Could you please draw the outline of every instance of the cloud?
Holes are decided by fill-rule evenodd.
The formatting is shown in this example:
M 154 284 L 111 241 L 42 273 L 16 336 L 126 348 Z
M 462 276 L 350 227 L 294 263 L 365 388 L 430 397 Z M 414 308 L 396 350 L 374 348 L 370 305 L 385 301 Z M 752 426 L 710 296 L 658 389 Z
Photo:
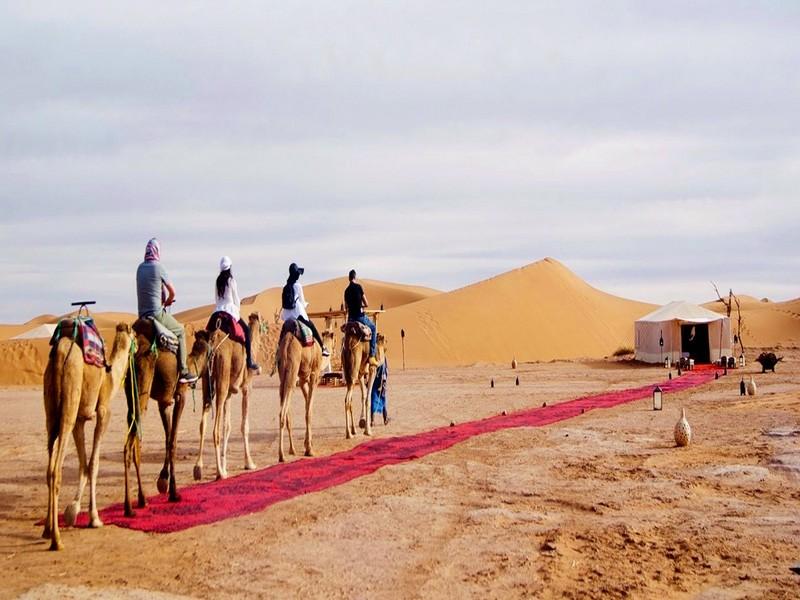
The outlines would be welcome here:
M 796 269 L 800 160 L 798 8 L 791 4 L 672 3 L 549 3 L 314 2 L 288 5 L 238 1 L 224 6 L 174 3 L 7 3 L 0 7 L 0 260 L 7 284 L 0 300 L 0 321 L 21 321 L 43 312 L 60 312 L 79 295 L 97 297 L 100 309 L 134 309 L 133 275 L 148 237 L 158 235 L 184 307 L 208 302 L 219 255 L 232 255 L 244 294 L 282 283 L 288 261 L 305 262 L 310 280 L 341 275 L 355 265 L 365 277 L 454 288 L 546 256 L 556 256 L 597 287 L 655 302 L 707 299 L 709 278 L 757 296 L 798 297 L 800 289 L 785 276 Z

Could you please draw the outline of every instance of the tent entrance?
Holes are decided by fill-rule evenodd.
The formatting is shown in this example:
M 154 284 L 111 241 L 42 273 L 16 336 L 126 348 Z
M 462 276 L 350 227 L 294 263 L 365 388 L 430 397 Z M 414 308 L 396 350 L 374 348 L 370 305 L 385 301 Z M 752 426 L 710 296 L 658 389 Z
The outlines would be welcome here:
M 696 363 L 710 363 L 710 350 L 708 324 L 683 324 L 681 327 L 681 347 L 683 353 L 688 353 L 690 358 L 694 359 Z

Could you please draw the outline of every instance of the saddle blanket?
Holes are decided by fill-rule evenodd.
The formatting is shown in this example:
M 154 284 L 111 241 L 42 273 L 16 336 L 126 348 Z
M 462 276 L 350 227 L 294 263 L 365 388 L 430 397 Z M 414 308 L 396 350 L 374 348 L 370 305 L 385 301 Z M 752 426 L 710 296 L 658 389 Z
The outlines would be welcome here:
M 80 317 L 76 318 L 68 318 L 60 320 L 49 343 L 55 349 L 61 337 L 68 337 L 81 346 L 85 363 L 91 365 L 104 368 L 106 364 L 103 339 L 91 317 Z
M 220 330 L 227 334 L 231 340 L 242 344 L 246 344 L 246 338 L 244 330 L 238 320 L 228 313 L 223 311 L 219 311 L 212 314 L 206 326 L 206 330 L 210 333 Z
M 357 335 L 360 341 L 370 341 L 372 336 L 371 329 L 362 323 L 355 321 L 350 321 L 341 326 L 341 331 L 347 335 Z
M 306 325 L 300 321 L 294 319 L 290 319 L 284 322 L 279 339 L 281 339 L 285 333 L 290 333 L 296 337 L 301 344 L 305 347 L 313 346 L 315 340 L 314 339 L 311 329 Z

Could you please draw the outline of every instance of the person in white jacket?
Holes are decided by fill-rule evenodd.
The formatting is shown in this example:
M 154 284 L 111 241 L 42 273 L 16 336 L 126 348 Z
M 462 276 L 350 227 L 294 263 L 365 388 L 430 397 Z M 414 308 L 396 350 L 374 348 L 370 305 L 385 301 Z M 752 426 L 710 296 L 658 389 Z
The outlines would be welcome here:
M 231 270 L 232 262 L 228 256 L 223 256 L 220 260 L 220 272 L 216 280 L 215 290 L 216 303 L 215 312 L 226 312 L 239 322 L 245 332 L 246 342 L 246 348 L 247 368 L 258 371 L 259 367 L 252 359 L 251 344 L 252 338 L 250 329 L 248 325 L 240 316 L 240 298 L 238 292 L 238 287 Z
M 310 328 L 314 338 L 319 344 L 322 349 L 322 356 L 330 356 L 329 351 L 325 348 L 320 335 L 314 324 L 309 318 L 306 311 L 306 307 L 309 303 L 305 301 L 302 285 L 299 282 L 299 278 L 304 272 L 304 268 L 300 267 L 294 262 L 289 267 L 289 276 L 282 292 L 282 304 L 281 319 L 284 321 L 291 319 L 299 320 Z

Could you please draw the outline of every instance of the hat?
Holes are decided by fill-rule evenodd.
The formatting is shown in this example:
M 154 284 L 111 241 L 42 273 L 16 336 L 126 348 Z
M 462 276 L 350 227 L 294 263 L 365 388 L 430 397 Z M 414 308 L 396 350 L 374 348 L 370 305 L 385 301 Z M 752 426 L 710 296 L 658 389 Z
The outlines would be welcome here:
M 228 256 L 223 256 L 220 260 L 219 267 L 221 272 L 222 271 L 232 268 L 231 267 L 232 263 L 231 260 Z
M 303 267 L 299 267 L 296 263 L 291 263 L 289 267 L 289 274 L 292 276 L 298 275 L 297 276 L 304 274 L 304 269 Z

